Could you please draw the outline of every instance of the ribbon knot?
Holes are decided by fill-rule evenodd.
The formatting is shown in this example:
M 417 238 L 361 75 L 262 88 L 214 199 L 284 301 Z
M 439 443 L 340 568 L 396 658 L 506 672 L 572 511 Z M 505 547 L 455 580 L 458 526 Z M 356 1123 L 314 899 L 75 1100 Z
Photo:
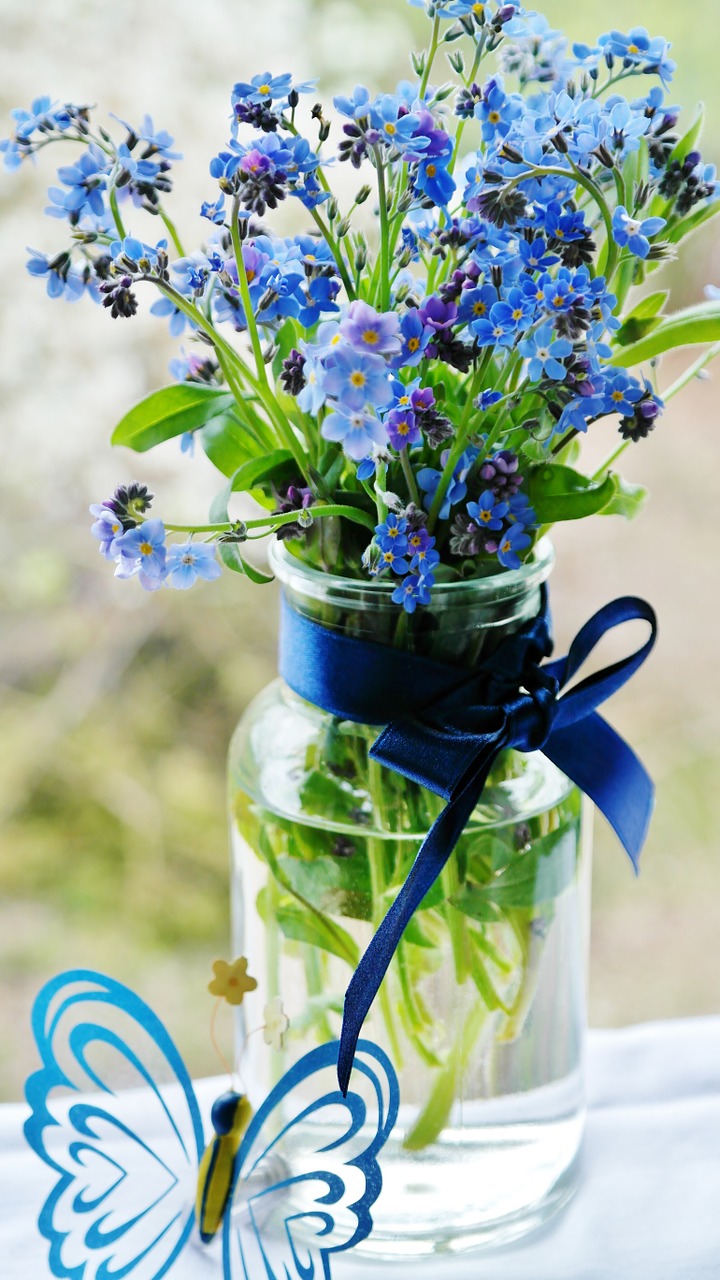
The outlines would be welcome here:
M 595 614 L 576 636 L 566 657 L 543 663 L 553 650 L 546 593 L 540 613 L 503 642 L 483 664 L 470 671 L 329 630 L 282 604 L 279 671 L 295 693 L 338 716 L 360 722 L 385 724 L 369 753 L 380 763 L 442 796 L 448 802 L 423 842 L 405 882 L 360 961 L 346 993 L 338 1063 L 339 1088 L 346 1094 L 358 1036 L 407 923 L 439 876 L 479 800 L 494 761 L 503 749 L 540 750 L 591 798 L 612 825 L 636 868 L 653 808 L 654 786 L 634 752 L 595 710 L 633 675 L 650 653 L 658 633 L 654 611 L 646 602 L 633 597 L 620 598 Z M 634 653 L 566 689 L 601 638 L 615 626 L 638 619 L 650 623 L 650 638 Z

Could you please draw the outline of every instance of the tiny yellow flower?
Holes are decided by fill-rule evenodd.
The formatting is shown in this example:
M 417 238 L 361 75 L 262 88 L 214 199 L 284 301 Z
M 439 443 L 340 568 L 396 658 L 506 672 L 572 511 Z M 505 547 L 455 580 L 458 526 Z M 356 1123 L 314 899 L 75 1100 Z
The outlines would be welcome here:
M 280 997 L 276 997 L 265 1006 L 263 1015 L 264 1019 L 263 1036 L 265 1043 L 277 1051 L 281 1050 L 283 1046 L 283 1038 L 289 1027 L 289 1020 L 284 1011 Z
M 212 995 L 225 999 L 230 1005 L 237 1006 L 241 1004 L 245 994 L 257 988 L 257 981 L 247 973 L 248 962 L 245 957 L 239 957 L 229 964 L 223 960 L 216 960 L 212 966 L 215 977 L 209 984 L 208 989 Z

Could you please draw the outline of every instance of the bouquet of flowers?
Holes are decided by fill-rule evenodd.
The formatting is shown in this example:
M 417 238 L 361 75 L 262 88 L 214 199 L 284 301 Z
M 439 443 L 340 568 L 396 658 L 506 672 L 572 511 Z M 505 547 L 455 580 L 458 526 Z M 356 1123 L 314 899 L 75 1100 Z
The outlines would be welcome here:
M 88 297 L 124 323 L 146 294 L 157 295 L 150 308 L 184 344 L 170 366 L 174 381 L 129 410 L 111 439 L 140 453 L 174 437 L 188 456 L 199 445 L 224 479 L 206 521 L 188 526 L 154 514 L 146 485 L 128 482 L 91 509 L 102 555 L 149 591 L 218 577 L 223 566 L 263 584 L 271 578 L 247 553 L 247 543 L 273 535 L 285 545 L 272 561 L 330 575 L 353 588 L 328 605 L 315 590 L 315 617 L 334 631 L 471 669 L 493 644 L 477 625 L 472 604 L 453 635 L 437 599 L 447 586 L 493 579 L 549 559 L 539 540 L 554 523 L 598 514 L 637 515 L 647 493 L 614 470 L 621 453 L 652 433 L 666 404 L 720 351 L 720 304 L 714 296 L 681 312 L 667 312 L 668 292 L 644 287 L 681 242 L 720 210 L 719 184 L 698 150 L 702 113 L 685 126 L 665 99 L 674 69 L 667 42 L 640 29 L 605 32 L 593 45 L 572 45 L 537 12 L 499 0 L 410 0 L 429 17 L 429 47 L 412 57 L 413 79 L 377 96 L 361 84 L 335 100 L 332 118 L 308 84 L 266 71 L 232 87 L 230 136 L 210 162 L 201 247 L 188 251 L 167 208 L 177 154 L 172 137 L 149 120 L 106 128 L 88 107 L 41 98 L 14 114 L 13 135 L 0 144 L 6 168 L 15 169 L 55 142 L 78 144 L 78 159 L 59 168 L 47 212 L 65 227 L 66 243 L 50 255 L 32 249 L 28 267 L 55 300 Z M 405 1096 L 419 1107 L 404 1133 L 404 1151 L 430 1148 L 449 1123 L 457 1098 L 487 1097 L 492 1072 L 477 1067 L 479 1043 L 522 1044 L 562 895 L 577 881 L 579 796 L 503 749 L 490 768 L 482 799 L 396 950 L 378 1001 L 387 1045 L 414 1068 Z M 271 938 L 269 990 L 279 993 L 284 963 L 302 953 L 307 1004 L 291 1011 L 292 1034 L 334 1035 L 348 969 L 403 892 L 423 836 L 442 808 L 411 768 L 392 774 L 371 756 L 378 716 L 309 718 L 294 737 L 289 717 L 304 714 L 283 704 L 266 759 L 288 764 L 282 802 L 259 792 L 245 765 L 232 764 L 234 817 L 241 861 L 249 845 L 268 874 L 257 905 Z M 578 1070 L 580 1033 L 548 1053 L 518 1052 L 508 1090 L 541 1062 L 544 1082 Z M 461 1152 L 458 1180 L 420 1211 L 402 1212 L 388 1239 L 422 1219 L 436 1241 L 466 1175 Z M 616 423 L 619 437 L 605 461 L 589 474 L 580 461 L 583 438 L 604 417 Z M 670 387 L 660 380 L 659 356 L 684 345 L 703 349 Z M 533 1131 L 524 1147 L 517 1126 L 512 1141 L 550 1186 L 555 1166 Z M 583 959 L 556 949 L 548 983 L 566 991 Z M 513 1175 L 507 1217 L 538 1199 L 538 1183 Z M 295 203 L 297 234 L 277 235 L 269 227 L 279 205 Z M 437 976 L 448 955 L 456 999 L 443 996 Z M 264 701 L 254 728 L 273 719 Z M 251 753 L 261 734 L 241 739 Z M 440 1025 L 452 1001 L 456 1020 Z
M 183 528 L 149 513 L 152 498 L 142 484 L 127 484 L 92 509 L 94 534 L 119 577 L 138 576 L 144 588 L 185 587 L 228 568 L 267 580 L 243 554 L 243 543 L 275 533 L 301 558 L 335 573 L 393 581 L 395 601 L 409 613 L 428 604 L 434 583 L 516 568 L 530 555 L 539 533 L 553 523 L 597 513 L 635 515 L 646 494 L 610 469 L 626 446 L 651 433 L 666 402 L 714 352 L 711 348 L 671 389 L 657 388 L 657 356 L 672 347 L 720 338 L 720 308 L 715 300 L 666 316 L 666 290 L 630 297 L 693 231 L 719 210 L 715 174 L 697 151 L 701 115 L 683 131 L 664 94 L 674 70 L 666 41 L 639 30 L 606 33 L 593 45 L 572 46 L 540 16 L 515 3 L 427 2 L 431 43 L 412 60 L 416 79 L 374 97 L 363 85 L 334 100 L 340 131 L 319 102 L 303 111 L 315 85 L 264 72 L 232 88 L 230 139 L 209 164 L 214 185 L 199 211 L 209 225 L 201 247 L 188 253 L 166 208 L 178 153 L 169 134 L 147 118 L 114 137 L 86 106 L 41 99 L 14 114 L 13 135 L 1 143 L 6 168 L 14 169 L 54 142 L 79 144 L 78 159 L 59 168 L 46 212 L 66 227 L 66 243 L 50 255 L 32 249 L 28 267 L 54 299 L 88 296 L 120 320 L 134 316 L 147 284 L 158 296 L 151 308 L 185 344 L 170 368 L 175 381 L 126 413 L 111 439 L 141 452 L 176 435 L 189 454 L 197 441 L 226 480 L 207 523 Z M 581 440 L 594 423 L 617 416 L 620 443 L 591 476 L 577 466 Z M 263 221 L 284 201 L 296 201 L 299 234 L 275 236 Z M 250 492 L 262 508 L 253 519 L 231 519 L 230 498 Z M 332 194 L 342 165 L 364 179 L 351 201 Z M 639 96 L 621 95 L 628 80 Z

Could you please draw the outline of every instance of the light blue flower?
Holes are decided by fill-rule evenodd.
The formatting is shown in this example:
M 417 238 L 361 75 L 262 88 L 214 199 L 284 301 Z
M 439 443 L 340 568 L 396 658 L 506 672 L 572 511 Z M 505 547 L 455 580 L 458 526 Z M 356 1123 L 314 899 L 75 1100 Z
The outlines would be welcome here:
M 321 435 L 326 439 L 341 443 L 347 456 L 356 461 L 364 459 L 371 450 L 373 445 L 387 445 L 386 429 L 375 413 L 369 410 L 346 411 L 339 408 L 326 416 L 321 428 Z
M 642 259 L 647 258 L 650 251 L 650 238 L 658 233 L 667 225 L 666 220 L 660 217 L 651 217 L 643 220 L 631 217 L 625 207 L 619 206 L 614 210 L 612 222 L 613 238 L 620 247 L 627 247 L 631 253 Z
M 325 390 L 327 395 L 339 401 L 342 407 L 360 411 L 368 402 L 377 407 L 385 407 L 393 401 L 393 393 L 389 380 L 385 361 L 379 356 L 367 354 L 344 344 L 334 350 L 331 367 L 326 369 L 325 380 Z
M 216 559 L 214 544 L 200 544 L 189 542 L 182 544 L 175 544 L 170 547 L 167 554 L 165 584 L 173 588 L 183 590 L 190 588 L 200 578 L 209 581 L 218 578 L 221 574 L 221 568 Z
M 529 360 L 528 373 L 531 382 L 538 382 L 544 377 L 557 381 L 563 381 L 567 371 L 561 361 L 572 353 L 573 347 L 572 342 L 565 338 L 556 338 L 552 322 L 548 321 L 533 334 L 519 343 L 518 348 L 522 356 Z

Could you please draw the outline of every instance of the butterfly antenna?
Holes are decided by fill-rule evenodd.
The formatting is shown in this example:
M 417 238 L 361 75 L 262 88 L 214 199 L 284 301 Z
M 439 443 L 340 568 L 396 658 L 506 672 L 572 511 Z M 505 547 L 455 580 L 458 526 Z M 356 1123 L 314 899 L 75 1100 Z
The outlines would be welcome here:
M 224 1069 L 232 1081 L 233 1075 L 233 1070 L 229 1063 L 218 1042 L 216 1031 L 216 1026 L 217 1016 L 219 1008 L 222 1003 L 222 997 L 219 997 L 214 1004 L 210 1021 L 210 1038 L 214 1049 Z

